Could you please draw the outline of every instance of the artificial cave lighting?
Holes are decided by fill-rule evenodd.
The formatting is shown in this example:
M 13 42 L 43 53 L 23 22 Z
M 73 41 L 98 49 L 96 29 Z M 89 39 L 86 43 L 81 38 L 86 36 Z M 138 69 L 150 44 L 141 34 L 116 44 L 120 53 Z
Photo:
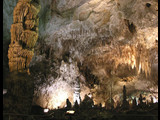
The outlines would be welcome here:
M 91 98 L 92 98 L 92 94 L 90 93 L 87 95 Z
M 3 89 L 3 95 L 7 93 L 7 89 Z
M 4 82 L 3 87 L 4 114 L 6 113 L 29 114 L 44 114 L 52 119 L 68 119 L 85 116 L 87 120 L 96 119 L 121 119 L 118 115 L 126 113 L 125 115 L 134 113 L 134 115 L 139 114 L 143 115 L 142 112 L 151 115 L 153 119 L 157 117 L 158 95 L 158 0 L 69 0 L 3 0 L 3 63 L 4 76 L 3 79 Z M 94 115 L 89 115 L 89 110 Z M 53 117 L 48 113 L 54 113 Z M 113 111 L 115 112 L 113 116 Z M 150 118 L 149 116 L 146 120 Z
M 44 113 L 47 113 L 49 110 L 50 109 L 44 109 Z
M 68 114 L 74 114 L 76 112 L 73 110 L 69 110 L 65 112 Z

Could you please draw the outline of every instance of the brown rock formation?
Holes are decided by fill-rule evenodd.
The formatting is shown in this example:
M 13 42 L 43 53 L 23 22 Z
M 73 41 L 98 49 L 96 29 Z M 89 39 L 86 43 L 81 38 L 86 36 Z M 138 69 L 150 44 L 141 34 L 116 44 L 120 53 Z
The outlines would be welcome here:
M 9 66 L 10 72 L 15 71 L 22 72 L 28 70 L 29 66 L 30 63 L 34 54 L 34 47 L 36 42 L 38 38 L 38 27 L 39 21 L 38 14 L 40 10 L 40 6 L 38 3 L 38 1 L 32 0 L 19 0 L 15 8 L 14 7 L 13 18 L 13 23 L 11 26 L 11 42 L 9 46 L 8 54 L 9 62 Z
M 29 114 L 31 109 L 33 96 L 34 88 L 33 80 L 32 79 L 32 75 L 28 75 L 29 73 L 29 65 L 31 61 L 34 54 L 34 47 L 36 42 L 38 38 L 38 24 L 39 22 L 38 13 L 40 10 L 40 6 L 37 0 L 19 0 L 15 8 L 14 7 L 13 18 L 13 23 L 11 26 L 11 42 L 9 46 L 8 54 L 9 62 L 9 68 L 11 73 L 7 76 L 6 81 L 6 87 L 8 91 L 6 96 L 3 99 L 4 104 L 3 108 L 4 112 L 11 113 L 25 114 Z M 15 120 L 20 120 L 24 119 L 23 116 L 14 116 L 10 119 Z

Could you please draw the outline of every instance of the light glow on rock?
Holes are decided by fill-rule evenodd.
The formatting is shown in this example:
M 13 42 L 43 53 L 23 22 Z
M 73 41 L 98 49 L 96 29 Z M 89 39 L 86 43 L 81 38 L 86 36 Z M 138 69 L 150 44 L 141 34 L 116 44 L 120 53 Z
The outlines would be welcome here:
M 54 109 L 61 108 L 65 107 L 66 103 L 66 99 L 69 99 L 73 106 L 74 104 L 74 93 L 75 83 L 77 76 L 80 76 L 80 79 L 84 79 L 85 80 L 83 76 L 79 74 L 79 70 L 76 64 L 77 63 L 65 63 L 63 60 L 59 69 L 59 74 L 60 76 L 55 79 L 52 77 L 49 79 L 47 80 L 50 81 L 49 84 L 44 84 L 40 86 L 37 86 L 38 90 L 36 91 L 35 92 L 35 97 L 37 94 L 38 98 L 33 100 L 38 103 L 41 106 L 45 108 Z M 85 94 L 87 94 L 90 92 L 88 88 L 85 84 L 80 84 L 81 91 L 80 95 L 82 100 L 84 99 Z
M 49 110 L 50 109 L 44 109 L 44 113 L 47 113 Z
M 76 112 L 73 110 L 69 110 L 65 112 L 68 114 L 74 114 Z

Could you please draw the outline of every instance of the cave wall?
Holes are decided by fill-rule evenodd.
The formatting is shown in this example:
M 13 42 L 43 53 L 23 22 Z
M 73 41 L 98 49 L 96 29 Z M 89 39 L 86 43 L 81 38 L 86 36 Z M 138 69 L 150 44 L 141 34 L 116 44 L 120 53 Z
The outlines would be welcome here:
M 52 4 L 47 6 L 48 11 L 44 18 L 47 22 L 40 24 L 40 40 L 44 42 L 47 47 L 41 54 L 38 51 L 33 60 L 33 67 L 37 63 L 41 61 L 46 60 L 46 56 L 48 56 L 47 61 L 55 64 L 51 67 L 54 72 L 54 67 L 59 70 L 60 68 L 61 62 L 67 54 L 72 59 L 80 64 L 81 68 L 81 72 L 85 79 L 86 83 L 85 83 L 95 94 L 93 95 L 95 103 L 103 103 L 109 96 L 110 87 L 110 83 L 113 79 L 114 83 L 114 96 L 118 95 L 121 97 L 122 89 L 124 84 L 126 84 L 129 96 L 135 93 L 137 98 L 139 93 L 143 92 L 143 90 L 150 91 L 153 87 L 156 92 L 157 90 L 157 83 L 158 79 L 157 75 L 153 75 L 154 73 L 158 73 L 156 69 L 158 55 L 158 37 L 158 14 L 157 1 L 150 1 L 152 0 L 145 1 L 131 0 L 127 1 L 121 0 L 85 0 L 79 1 L 69 0 L 65 2 L 61 0 L 56 0 L 54 1 L 48 1 Z M 89 68 L 90 74 L 87 76 L 95 76 L 98 82 L 96 83 L 92 89 L 93 80 L 89 80 L 95 78 L 91 77 L 87 77 L 85 73 L 87 73 L 86 66 Z M 144 86 L 139 86 L 140 82 L 144 83 Z M 39 44 L 39 49 L 42 44 Z M 157 95 L 155 95 L 155 96 L 157 100 Z M 54 59 L 56 61 L 51 61 Z M 150 5 L 148 8 L 148 4 Z M 61 74 L 57 72 L 59 75 Z
M 9 70 L 8 61 L 8 56 L 7 58 L 8 50 L 9 46 L 11 37 L 10 31 L 11 25 L 13 21 L 13 10 L 16 5 L 16 4 L 18 0 L 11 0 L 13 1 L 8 0 L 4 0 L 3 3 L 3 84 L 4 88 L 6 86 L 5 82 L 5 78 L 7 75 Z

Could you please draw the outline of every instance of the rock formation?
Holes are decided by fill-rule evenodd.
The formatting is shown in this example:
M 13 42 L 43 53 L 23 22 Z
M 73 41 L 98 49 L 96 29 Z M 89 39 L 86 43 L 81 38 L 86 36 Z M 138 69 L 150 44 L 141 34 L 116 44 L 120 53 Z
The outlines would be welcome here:
M 34 83 L 32 75 L 27 75 L 30 73 L 29 70 L 29 65 L 31 61 L 34 54 L 34 47 L 36 42 L 38 38 L 38 29 L 39 19 L 38 14 L 40 10 L 40 6 L 38 0 L 19 0 L 13 11 L 13 23 L 10 30 L 11 34 L 11 40 L 8 51 L 9 67 L 10 72 L 5 79 L 7 91 L 8 91 L 6 95 L 3 99 L 4 100 L 4 104 L 3 108 L 4 112 L 24 114 L 29 114 L 31 111 L 32 102 L 34 90 Z M 15 116 L 10 119 L 17 120 L 22 120 L 21 116 L 17 117 L 18 116 Z
M 14 54 L 10 54 L 10 70 L 12 71 L 16 70 L 21 71 L 22 68 L 27 69 L 30 62 L 30 73 L 35 75 L 34 77 L 36 88 L 34 92 L 34 103 L 47 108 L 52 109 L 57 108 L 57 106 L 63 107 L 67 98 L 73 101 L 73 84 L 77 76 L 81 74 L 81 79 L 80 83 L 81 87 L 82 100 L 84 99 L 84 95 L 88 92 L 92 93 L 94 104 L 102 103 L 104 107 L 105 102 L 110 96 L 110 81 L 113 81 L 113 100 L 116 101 L 116 95 L 119 101 L 121 99 L 122 89 L 124 84 L 126 85 L 128 97 L 131 96 L 138 98 L 140 93 L 145 90 L 147 92 L 147 96 L 152 95 L 158 100 L 158 20 L 158 4 L 157 0 L 149 0 L 145 1 L 139 0 L 40 0 L 41 10 L 39 16 L 40 16 L 39 23 L 39 40 L 38 40 L 34 50 L 35 55 L 33 56 L 33 49 L 36 39 L 36 27 L 34 27 L 37 21 L 29 19 L 32 15 L 27 17 L 27 7 L 23 7 L 24 14 L 18 13 L 15 15 L 26 16 L 24 19 L 20 17 L 19 19 L 15 17 L 13 20 L 17 23 L 12 24 L 12 30 L 17 24 L 19 29 L 15 33 L 19 31 L 24 31 L 23 34 L 16 36 L 16 39 L 11 42 L 10 49 L 13 48 L 7 53 L 15 52 Z M 12 13 L 12 10 L 6 10 L 14 0 L 4 0 L 6 8 L 4 18 L 5 16 L 4 28 L 5 36 L 9 36 L 7 32 L 10 26 L 7 21 L 11 20 L 9 13 Z M 30 38 L 26 39 L 28 34 L 32 34 Z M 72 63 L 69 62 L 68 58 L 72 58 Z M 7 39 L 3 39 L 4 43 L 6 43 Z M 18 54 L 23 54 L 23 56 L 19 57 Z M 30 33 L 30 29 L 35 32 Z M 25 50 L 30 53 L 22 52 Z M 20 3 L 16 5 L 20 7 Z M 11 35 L 15 39 L 15 35 Z M 150 97 L 146 98 L 150 101 Z M 16 49 L 20 50 L 17 53 Z M 19 21 L 25 21 L 20 23 Z M 23 40 L 17 40 L 24 38 Z M 12 47 L 14 45 L 18 47 Z
M 38 3 L 38 1 L 32 0 L 19 0 L 15 8 L 14 7 L 13 18 L 13 23 L 11 26 L 10 33 L 11 31 L 11 42 L 9 46 L 8 54 L 9 62 L 9 68 L 10 72 L 15 71 L 22 72 L 28 70 L 29 70 L 29 65 L 31 61 L 34 54 L 34 47 L 36 42 L 38 38 L 38 27 L 39 21 L 38 14 L 40 10 L 40 6 Z

